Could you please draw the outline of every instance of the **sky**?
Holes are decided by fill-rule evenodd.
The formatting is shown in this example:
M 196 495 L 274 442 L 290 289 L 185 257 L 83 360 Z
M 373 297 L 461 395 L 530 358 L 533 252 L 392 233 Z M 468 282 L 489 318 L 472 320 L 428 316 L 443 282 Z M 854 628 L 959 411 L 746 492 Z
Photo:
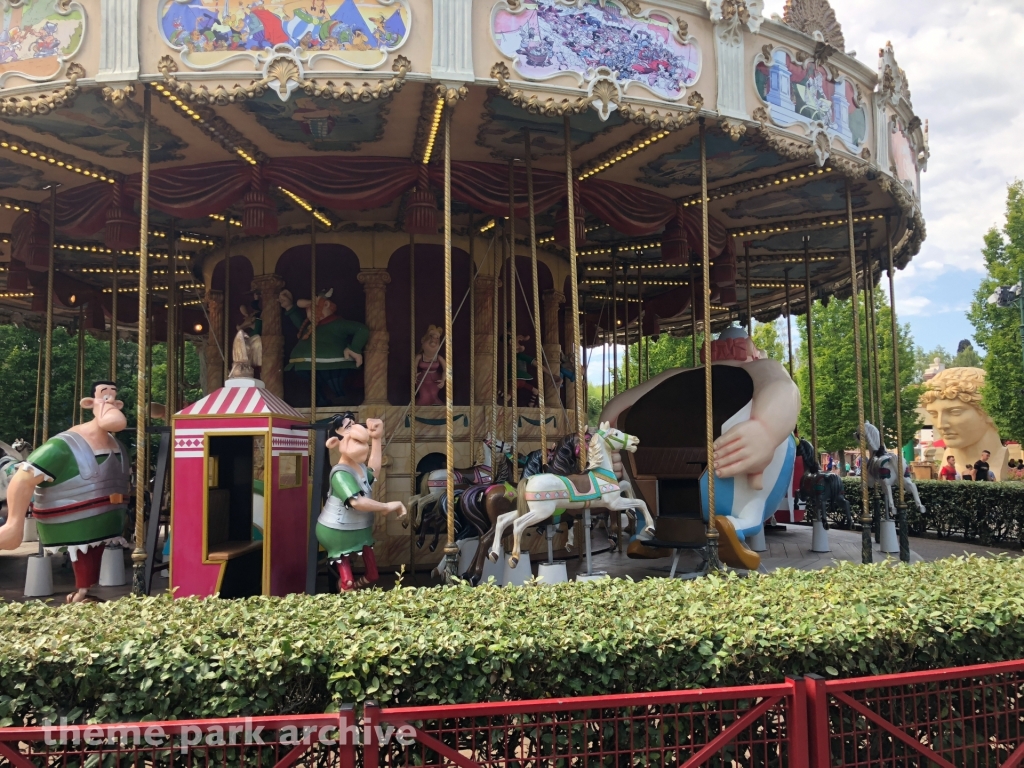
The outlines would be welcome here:
M 965 314 L 984 273 L 982 254 L 983 238 L 988 229 L 1005 225 L 1006 186 L 1016 178 L 1024 178 L 1024 115 L 1018 63 L 1024 60 L 1024 0 L 830 0 L 845 36 L 847 52 L 855 51 L 858 59 L 876 70 L 879 49 L 891 40 L 898 65 L 906 72 L 915 113 L 929 124 L 930 159 L 921 179 L 922 207 L 928 234 L 919 254 L 896 277 L 897 314 L 901 322 L 909 323 L 915 343 L 929 351 L 940 345 L 954 353 L 960 339 L 972 339 L 973 329 Z M 765 0 L 765 17 L 783 13 L 784 0 Z M 600 354 L 594 356 L 591 378 L 600 375 Z

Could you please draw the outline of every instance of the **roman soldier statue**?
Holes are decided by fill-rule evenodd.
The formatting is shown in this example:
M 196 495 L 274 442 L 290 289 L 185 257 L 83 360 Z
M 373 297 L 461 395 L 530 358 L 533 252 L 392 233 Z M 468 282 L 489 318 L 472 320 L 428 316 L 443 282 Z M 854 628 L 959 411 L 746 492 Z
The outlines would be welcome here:
M 126 508 L 131 489 L 130 462 L 127 449 L 113 436 L 128 426 L 115 382 L 99 381 L 93 385 L 93 396 L 81 399 L 82 410 L 92 410 L 93 418 L 53 437 L 12 468 L 8 490 L 9 519 L 0 529 L 0 550 L 17 548 L 22 542 L 25 518 L 30 502 L 41 544 L 49 554 L 66 550 L 71 557 L 77 591 L 67 596 L 68 603 L 92 600 L 87 591 L 98 583 L 103 551 L 107 544 L 127 545 L 122 536 Z
M 312 323 L 315 316 L 317 331 L 316 346 L 317 406 L 340 405 L 346 400 L 345 383 L 355 370 L 363 365 L 362 352 L 369 338 L 369 328 L 360 322 L 343 319 L 336 314 L 337 306 L 331 299 L 332 289 L 318 295 L 315 300 L 316 308 L 310 300 L 301 299 L 296 302 L 288 290 L 281 291 L 279 301 L 287 316 L 299 331 L 299 339 L 291 353 L 289 361 L 284 370 L 294 370 L 308 379 L 310 375 L 312 355 Z

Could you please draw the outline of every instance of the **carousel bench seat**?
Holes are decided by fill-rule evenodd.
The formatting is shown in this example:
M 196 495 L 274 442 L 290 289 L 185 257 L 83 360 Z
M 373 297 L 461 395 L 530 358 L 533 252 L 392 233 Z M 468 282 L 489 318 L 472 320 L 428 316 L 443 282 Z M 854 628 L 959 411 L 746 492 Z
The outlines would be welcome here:
M 207 552 L 207 559 L 212 562 L 224 562 L 235 559 L 241 558 L 250 553 L 262 550 L 263 544 L 263 540 L 252 540 L 248 541 L 226 541 L 217 545 L 217 549 L 212 549 Z

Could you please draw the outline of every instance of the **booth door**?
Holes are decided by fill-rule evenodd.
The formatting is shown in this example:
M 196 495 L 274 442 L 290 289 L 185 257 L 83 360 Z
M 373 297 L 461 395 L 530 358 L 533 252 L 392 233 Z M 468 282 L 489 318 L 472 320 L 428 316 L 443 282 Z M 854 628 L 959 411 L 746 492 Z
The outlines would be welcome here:
M 264 477 L 255 478 L 254 466 L 265 449 L 266 434 L 253 435 L 209 436 L 209 473 L 206 504 L 207 510 L 206 541 L 207 561 L 223 563 L 219 591 L 222 598 L 257 596 L 264 594 L 264 559 L 267 555 L 264 549 L 262 496 L 257 500 L 254 490 L 254 480 L 258 479 L 261 492 Z

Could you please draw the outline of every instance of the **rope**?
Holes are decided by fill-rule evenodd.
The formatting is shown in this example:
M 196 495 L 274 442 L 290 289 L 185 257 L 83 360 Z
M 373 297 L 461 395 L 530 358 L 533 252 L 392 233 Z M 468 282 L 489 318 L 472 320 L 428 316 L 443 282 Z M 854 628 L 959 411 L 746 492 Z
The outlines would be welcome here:
M 705 355 L 705 397 L 706 403 L 705 414 L 707 465 L 708 528 L 709 549 L 713 550 L 708 560 L 717 559 L 717 544 L 718 534 L 715 522 L 715 510 L 713 404 L 712 378 L 710 287 L 709 224 L 707 180 L 706 129 L 704 117 L 700 117 L 700 147 L 702 202 L 702 247 L 703 307 L 704 351 Z M 716 567 L 718 563 L 711 561 L 712 567 Z
M 791 313 L 789 268 L 785 268 L 784 273 L 785 303 L 785 309 L 787 329 L 788 361 L 789 372 L 791 379 L 794 378 L 792 338 Z
M 491 242 L 493 283 L 492 288 L 492 330 L 491 334 L 492 348 L 492 372 L 491 392 L 492 396 L 491 427 L 492 440 L 496 440 L 497 436 L 498 370 L 499 305 L 500 295 L 500 275 L 498 249 L 495 247 L 497 238 L 497 227 L 495 226 Z
M 42 442 L 47 442 L 49 435 L 51 391 L 52 337 L 53 335 L 53 299 L 55 268 L 55 252 L 56 185 L 50 185 L 50 229 L 47 280 L 46 326 L 43 387 L 43 413 Z
M 804 236 L 805 291 L 806 311 L 805 315 L 807 338 L 807 357 L 809 388 L 809 406 L 811 425 L 811 434 L 816 460 L 818 456 L 817 422 L 813 334 L 812 313 L 811 275 L 809 257 L 809 236 Z
M 752 311 L 751 307 L 752 297 L 752 289 L 750 259 L 750 243 L 745 241 L 744 246 L 745 272 L 746 282 L 746 322 L 748 338 L 752 338 Z M 806 242 L 805 244 L 805 265 L 806 263 Z
M 33 447 L 39 447 L 39 438 L 40 396 L 41 392 L 43 361 L 44 339 L 40 336 L 37 360 L 37 378 L 35 396 L 35 401 L 33 431 Z
M 870 249 L 867 254 L 869 310 L 871 319 L 871 350 L 874 362 L 873 371 L 875 387 L 875 400 L 877 404 L 877 425 L 880 435 L 884 435 L 884 415 L 881 384 L 880 346 L 878 340 L 878 328 L 877 315 L 874 292 L 873 269 Z
M 510 285 L 509 322 L 510 330 L 509 334 L 510 384 L 512 420 L 511 428 L 512 436 L 512 452 L 514 457 L 518 455 L 518 340 L 517 303 L 514 290 Z M 518 280 L 516 259 L 515 218 L 514 202 L 515 204 L 514 161 L 509 160 L 509 214 L 508 221 L 510 282 Z M 518 462 L 513 460 L 512 473 L 512 482 L 517 484 L 519 477 Z
M 230 234 L 230 216 L 225 212 L 225 282 L 223 302 L 222 325 L 223 347 L 223 379 L 227 381 L 230 371 L 231 344 L 230 333 L 231 273 Z M 315 421 L 315 417 L 311 420 Z
M 857 263 L 852 206 L 852 197 L 850 181 L 846 178 L 845 185 L 850 266 L 851 292 L 851 301 L 853 324 L 856 376 L 859 444 L 861 456 L 862 532 L 862 563 L 869 564 L 873 561 L 871 535 L 871 526 L 872 516 L 869 502 L 864 401 L 862 358 L 857 285 Z
M 141 179 L 139 265 L 138 364 L 136 407 L 136 429 L 135 548 L 131 557 L 134 565 L 133 584 L 133 593 L 141 595 L 144 591 L 144 566 L 147 556 L 144 548 L 145 536 L 145 489 L 148 478 L 148 439 L 147 434 L 149 381 L 148 374 L 148 313 L 148 280 L 149 260 L 148 245 L 151 97 L 151 89 L 144 87 L 143 139 Z M 51 206 L 56 202 L 52 196 Z
M 611 295 L 613 316 L 612 331 L 613 339 L 612 344 L 613 366 L 613 397 L 617 396 L 619 380 L 618 373 L 618 355 L 617 351 L 618 343 L 618 323 L 617 276 L 617 257 L 618 249 L 614 247 L 611 258 L 611 274 L 612 278 Z
M 909 542 L 907 536 L 907 529 L 905 503 L 905 491 L 903 482 L 904 472 L 904 460 L 902 446 L 901 381 L 899 364 L 897 323 L 895 303 L 894 282 L 895 268 L 889 217 L 885 216 L 885 220 L 888 257 L 888 273 L 890 298 L 891 330 L 893 357 L 893 371 L 894 383 L 898 478 L 897 485 L 899 506 L 897 512 L 900 555 L 901 561 L 909 562 Z
M 317 330 L 319 319 L 319 305 L 317 301 L 317 258 L 316 249 L 317 245 L 316 228 L 317 221 L 314 213 L 311 212 L 310 252 L 311 286 L 311 309 L 312 317 L 310 325 L 311 354 L 310 358 L 311 390 L 310 419 L 312 423 L 316 423 L 317 377 L 316 363 L 317 355 Z M 225 328 L 229 315 L 227 302 L 225 302 L 226 315 L 225 320 Z M 311 431 L 311 450 L 312 450 L 316 433 Z M 227 351 L 227 343 L 224 347 Z
M 470 360 L 469 372 L 470 380 L 470 403 L 469 420 L 470 462 L 471 466 L 475 466 L 477 462 L 475 413 L 476 405 L 476 313 L 477 309 L 476 296 L 476 281 L 475 276 L 471 276 L 469 288 L 470 304 L 469 324 L 470 340 L 469 354 Z M 474 228 L 472 214 L 469 216 L 469 255 L 472 273 L 476 273 Z
M 416 485 L 416 460 L 416 399 L 419 389 L 417 383 L 418 371 L 416 341 L 416 296 L 415 285 L 416 281 L 415 268 L 415 234 L 409 234 L 409 247 L 410 311 L 410 344 L 412 352 L 410 387 L 410 402 L 408 408 L 408 413 L 410 417 L 410 490 L 412 495 L 417 495 L 419 491 Z M 439 346 L 434 358 L 428 367 L 428 372 L 440 350 Z
M 113 274 L 111 308 L 111 329 L 110 352 L 110 370 L 109 379 L 116 382 L 117 370 L 117 365 L 118 305 L 118 261 L 117 252 L 115 251 L 112 256 L 113 262 Z
M 566 168 L 567 200 L 567 213 L 570 271 L 572 302 L 572 338 L 570 342 L 572 349 L 572 364 L 575 369 L 575 415 L 581 467 L 587 467 L 587 446 L 584 438 L 586 425 L 582 410 L 584 394 L 582 390 L 583 379 L 578 370 L 580 358 L 579 351 L 581 343 L 580 328 L 578 278 L 576 243 L 574 186 L 570 119 L 567 113 L 564 117 L 564 137 Z
M 541 459 L 542 468 L 546 462 L 547 438 L 545 419 L 545 385 L 542 372 L 545 368 L 546 358 L 542 344 L 542 330 L 539 322 L 541 318 L 539 277 L 537 247 L 534 192 L 533 185 L 531 147 L 529 130 L 525 129 L 525 157 L 531 254 L 531 264 L 533 288 L 533 305 L 532 320 L 535 333 L 535 344 L 541 364 L 537 379 L 538 387 L 538 403 L 540 427 Z
M 445 550 L 448 561 L 446 571 L 449 576 L 453 576 L 457 564 L 458 550 L 455 540 L 454 465 L 453 376 L 452 371 L 453 353 L 452 270 L 451 176 L 451 109 L 444 109 L 444 208 L 445 336 L 446 364 L 445 368 L 446 394 L 446 460 L 449 470 L 447 474 L 447 545 Z

